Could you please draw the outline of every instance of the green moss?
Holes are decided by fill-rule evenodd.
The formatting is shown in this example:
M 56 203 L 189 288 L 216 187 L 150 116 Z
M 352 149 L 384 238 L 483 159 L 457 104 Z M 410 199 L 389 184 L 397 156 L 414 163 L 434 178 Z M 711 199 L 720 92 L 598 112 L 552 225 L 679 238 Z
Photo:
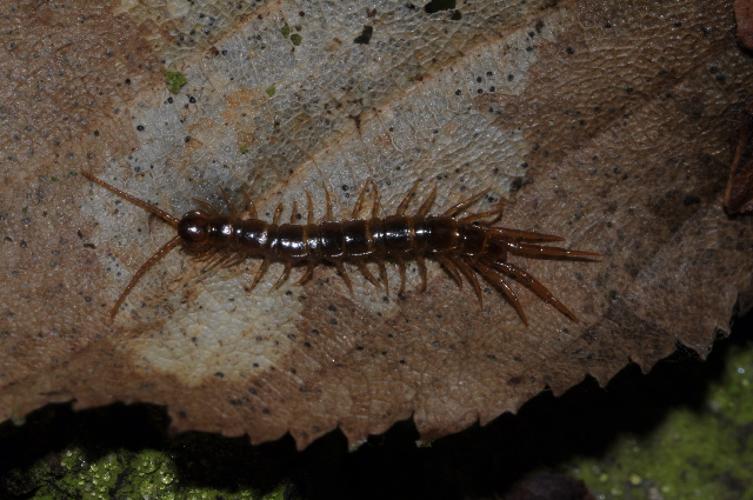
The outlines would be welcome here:
M 176 475 L 175 466 L 171 458 L 166 453 L 153 450 L 143 450 L 131 458 L 129 465 L 130 472 L 115 496 L 125 498 L 163 498 L 167 499 L 176 498 Z
M 247 154 L 249 150 L 249 147 L 246 145 L 241 145 L 239 148 L 240 155 L 241 154 Z
M 739 348 L 732 348 L 727 360 L 724 376 L 710 387 L 705 409 L 679 408 L 668 415 L 666 419 L 649 434 L 640 438 L 630 435 L 617 439 L 604 456 L 596 458 L 590 457 L 574 461 L 571 466 L 576 476 L 581 478 L 598 498 L 645 498 L 660 497 L 666 500 L 692 498 L 712 498 L 716 499 L 753 498 L 750 472 L 753 468 L 753 437 L 746 430 L 753 418 L 753 394 L 750 390 L 753 373 L 753 350 Z M 748 491 L 744 496 L 739 492 L 741 486 Z
M 299 33 L 295 33 L 290 36 L 290 38 L 291 42 L 296 46 L 300 45 L 302 41 L 302 37 Z
M 276 88 L 275 85 L 271 85 L 265 89 L 265 91 L 269 97 L 273 97 L 274 96 L 276 92 Z
M 89 461 L 83 452 L 77 448 L 72 448 L 63 452 L 59 461 L 59 465 L 64 474 L 53 482 L 51 481 L 41 487 L 33 497 L 37 499 L 48 498 L 69 498 L 102 499 L 111 498 L 111 492 L 124 469 L 123 462 L 117 453 L 109 453 L 93 461 Z
M 187 84 L 187 79 L 184 74 L 178 71 L 170 70 L 165 71 L 165 80 L 168 90 L 173 94 L 178 94 L 182 87 Z
M 19 481 L 23 477 L 25 489 L 15 489 L 18 494 L 35 490 L 33 498 L 38 500 L 45 499 L 55 500 L 59 499 L 78 498 L 89 500 L 115 498 L 141 498 L 213 500 L 224 499 L 253 500 L 283 500 L 286 487 L 284 482 L 268 493 L 262 494 L 251 488 L 234 491 L 182 485 L 173 459 L 168 453 L 148 449 L 137 452 L 118 450 L 93 459 L 80 449 L 73 446 L 56 456 L 57 460 L 40 460 L 18 477 Z
M 290 27 L 286 22 L 281 28 L 280 30 L 283 37 L 288 38 L 291 32 L 291 28 Z

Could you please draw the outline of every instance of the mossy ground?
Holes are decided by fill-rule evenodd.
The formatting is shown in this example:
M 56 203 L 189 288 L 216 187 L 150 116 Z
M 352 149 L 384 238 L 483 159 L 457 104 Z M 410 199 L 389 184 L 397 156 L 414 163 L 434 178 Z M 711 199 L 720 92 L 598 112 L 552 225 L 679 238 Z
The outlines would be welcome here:
M 731 346 L 726 356 L 722 376 L 710 384 L 702 408 L 679 407 L 669 412 L 661 423 L 645 435 L 639 436 L 629 433 L 619 436 L 603 455 L 578 457 L 572 460 L 570 468 L 574 475 L 584 480 L 594 494 L 602 498 L 727 499 L 753 499 L 753 344 Z
M 635 366 L 625 370 L 603 390 L 590 380 L 557 399 L 546 393 L 527 404 L 517 416 L 506 415 L 484 428 L 477 428 L 419 447 L 415 428 L 406 421 L 384 435 L 372 439 L 356 451 L 349 451 L 341 434 L 332 433 L 299 454 L 290 438 L 260 446 L 250 446 L 243 438 L 231 439 L 200 433 L 173 435 L 168 432 L 168 420 L 161 407 L 121 405 L 74 413 L 68 405 L 50 406 L 31 415 L 24 426 L 0 425 L 0 495 L 40 498 L 165 498 L 216 499 L 337 498 L 489 498 L 503 494 L 516 480 L 542 470 L 559 471 L 583 480 L 597 498 L 664 499 L 753 499 L 753 326 L 750 315 L 729 339 L 718 342 L 708 361 L 700 361 L 684 350 L 659 365 L 648 375 L 641 375 Z

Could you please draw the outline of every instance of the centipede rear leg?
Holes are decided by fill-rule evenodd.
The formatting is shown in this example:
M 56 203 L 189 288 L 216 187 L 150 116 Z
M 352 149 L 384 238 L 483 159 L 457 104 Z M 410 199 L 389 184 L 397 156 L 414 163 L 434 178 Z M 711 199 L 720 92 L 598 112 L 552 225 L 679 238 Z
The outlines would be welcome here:
M 453 259 L 453 262 L 462 274 L 471 285 L 477 298 L 480 307 L 483 307 L 483 299 L 480 285 L 473 268 L 473 261 L 461 257 L 459 258 Z
M 507 302 L 511 304 L 524 325 L 528 326 L 528 319 L 516 293 L 504 277 L 495 271 L 483 261 L 474 261 L 473 266 L 474 270 L 489 284 L 503 295 Z

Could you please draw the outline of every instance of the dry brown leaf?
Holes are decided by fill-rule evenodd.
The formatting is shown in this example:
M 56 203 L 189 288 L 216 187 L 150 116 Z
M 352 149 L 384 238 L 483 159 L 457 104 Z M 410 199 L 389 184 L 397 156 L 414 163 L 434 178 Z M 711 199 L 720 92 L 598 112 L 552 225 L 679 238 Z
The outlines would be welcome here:
M 724 195 L 724 208 L 730 215 L 753 212 L 753 105 L 751 105 L 744 116 L 742 125 L 740 129 L 731 168 Z
M 732 2 L 481 2 L 432 13 L 406 2 L 342 5 L 281 2 L 148 5 L 125 0 L 101 8 L 74 1 L 60 6 L 4 3 L 0 18 L 2 38 L 0 114 L 4 192 L 0 206 L 3 287 L 0 291 L 0 420 L 19 417 L 49 402 L 74 400 L 77 409 L 120 401 L 166 404 L 176 428 L 249 435 L 255 443 L 291 433 L 300 447 L 338 426 L 354 444 L 412 415 L 422 436 L 433 439 L 514 410 L 548 386 L 559 395 L 590 374 L 603 384 L 631 360 L 646 370 L 682 343 L 705 356 L 719 328 L 725 332 L 739 292 L 751 289 L 753 222 L 726 219 L 721 204 L 741 102 L 750 95 L 753 63 L 736 48 Z M 369 177 L 377 181 L 386 207 L 393 207 L 414 179 L 423 178 L 422 195 L 436 182 L 441 205 L 482 187 L 510 201 L 505 224 L 564 235 L 573 247 L 601 251 L 607 257 L 599 264 L 548 261 L 522 262 L 578 314 L 582 322 L 573 324 L 528 293 L 520 291 L 532 324 L 526 329 L 501 297 L 488 291 L 481 311 L 467 287 L 461 291 L 434 265 L 427 293 L 419 294 L 415 268 L 406 297 L 384 301 L 382 293 L 355 276 L 352 296 L 329 268 L 308 285 L 269 291 L 274 275 L 252 293 L 243 292 L 254 266 L 239 266 L 200 276 L 201 265 L 174 252 L 139 284 L 112 326 L 106 312 L 138 266 L 170 236 L 170 230 L 75 174 L 88 168 L 130 192 L 179 214 L 192 207 L 193 196 L 214 199 L 222 186 L 239 199 L 259 174 L 253 193 L 267 210 L 282 199 L 288 206 L 309 188 L 322 205 L 322 184 L 333 190 L 341 213 L 353 203 L 355 189 Z M 164 82 L 166 68 L 183 72 L 189 82 L 173 97 Z
M 753 0 L 735 0 L 735 5 L 734 5 L 737 24 L 737 35 L 741 44 L 748 49 L 753 49 Z

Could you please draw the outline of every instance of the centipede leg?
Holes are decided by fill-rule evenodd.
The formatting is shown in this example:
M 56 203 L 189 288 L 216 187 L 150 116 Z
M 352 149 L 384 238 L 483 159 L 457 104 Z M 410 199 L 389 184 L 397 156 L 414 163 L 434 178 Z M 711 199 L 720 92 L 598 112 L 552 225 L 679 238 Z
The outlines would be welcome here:
M 453 280 L 458 286 L 458 287 L 462 289 L 463 283 L 462 279 L 460 275 L 457 266 L 453 262 L 453 261 L 446 257 L 438 256 L 436 259 L 448 273 Z
M 436 184 L 430 193 L 420 206 L 416 214 L 416 217 L 421 218 L 425 217 L 431 209 L 434 203 L 436 198 L 437 191 Z
M 502 293 L 505 298 L 514 308 L 519 317 L 525 326 L 528 326 L 528 322 L 526 314 L 521 305 L 517 295 L 504 278 L 491 268 L 485 265 L 480 262 L 476 262 L 474 266 L 476 270 L 482 277 L 486 281 L 496 289 Z
M 417 180 L 406 194 L 401 202 L 398 207 L 395 215 L 402 216 L 407 208 L 414 197 L 418 188 L 420 182 L 421 181 Z
M 361 212 L 364 204 L 366 191 L 369 184 L 368 180 L 361 187 L 358 195 L 356 203 L 354 205 L 351 217 L 355 220 Z
M 376 287 L 379 288 L 381 285 L 375 277 L 371 273 L 368 269 L 365 263 L 360 261 L 355 263 L 364 278 L 371 283 Z
M 498 222 L 501 218 L 504 211 L 504 205 L 501 201 L 495 209 L 469 215 L 463 218 L 458 221 L 460 223 L 469 224 L 474 222 L 481 221 L 490 217 L 493 217 L 493 219 L 483 222 L 484 225 L 490 225 Z
M 307 189 L 305 193 L 307 201 L 307 225 L 313 225 L 315 221 L 314 220 L 314 215 L 313 202 L 311 194 Z
M 231 267 L 239 264 L 246 260 L 246 257 L 243 253 L 239 253 L 234 256 L 230 259 L 223 263 L 223 267 Z
M 470 197 L 447 209 L 442 215 L 442 217 L 454 217 L 459 214 L 466 210 L 483 198 L 490 190 L 486 189 Z
M 536 243 L 564 241 L 564 238 L 556 235 L 513 229 L 502 227 L 492 227 L 487 230 L 492 233 L 500 236 L 506 239 L 516 240 L 521 242 Z
M 299 279 L 296 283 L 298 285 L 302 285 L 306 283 L 311 280 L 313 276 L 314 266 L 313 262 L 309 261 L 307 264 L 306 269 Z
M 383 260 L 379 260 L 377 263 L 379 270 L 379 275 L 380 279 L 384 284 L 385 294 L 389 297 L 389 289 L 388 276 L 385 264 Z
M 214 256 L 214 258 L 209 260 L 202 269 L 200 273 L 205 273 L 213 270 L 218 267 L 219 267 L 236 258 L 236 256 L 232 254 L 223 254 L 219 253 Z
M 268 259 L 264 259 L 257 270 L 251 285 L 248 291 L 252 291 L 258 284 L 262 278 L 269 268 L 270 262 Z
M 227 213 L 231 214 L 235 212 L 234 206 L 232 205 L 228 191 L 224 188 L 220 188 L 219 193 L 227 211 Z
M 198 198 L 193 198 L 193 201 L 203 210 L 210 216 L 215 216 L 219 215 L 219 211 L 212 204 L 205 200 Z
M 273 216 L 273 219 L 272 224 L 277 225 L 279 224 L 281 216 L 283 209 L 283 204 L 279 203 L 275 209 Z
M 200 263 L 205 263 L 211 260 L 216 257 L 218 253 L 216 249 L 208 249 L 207 251 L 195 257 L 195 262 Z
M 245 190 L 243 194 L 244 202 L 244 215 L 246 215 L 250 218 L 258 218 L 257 211 L 255 204 L 250 194 L 251 193 L 259 178 L 261 176 L 257 173 L 251 183 L 247 190 Z
M 338 260 L 334 262 L 337 269 L 339 275 L 343 280 L 348 289 L 351 294 L 353 293 L 352 282 L 342 262 Z
M 578 318 L 544 286 L 541 282 L 519 267 L 507 262 L 501 261 L 497 261 L 491 264 L 493 268 L 509 276 L 530 290 L 543 301 L 557 309 L 561 313 L 576 323 Z
M 460 258 L 452 259 L 453 263 L 457 266 L 464 277 L 468 280 L 472 287 L 477 298 L 479 303 L 479 307 L 483 307 L 483 300 L 482 293 L 479 281 L 476 277 L 476 274 L 469 264 L 464 259 Z
M 511 253 L 531 258 L 556 258 L 574 260 L 591 261 L 595 261 L 602 257 L 600 253 L 587 251 L 574 250 L 558 247 L 553 247 L 524 243 L 506 242 L 506 245 Z
M 250 194 L 247 192 L 243 192 L 244 202 L 244 210 L 243 215 L 246 215 L 250 218 L 256 218 L 258 217 L 256 208 L 255 204 L 251 198 Z
M 404 260 L 400 259 L 396 260 L 398 266 L 400 278 L 400 285 L 398 293 L 399 296 L 404 294 L 405 289 L 406 275 L 406 268 Z
M 292 206 L 290 218 L 290 224 L 295 224 L 297 220 L 297 213 L 298 209 L 297 207 L 297 203 L 294 199 Z
M 372 204 L 371 217 L 375 219 L 379 217 L 380 207 L 380 194 L 377 185 L 375 181 L 371 180 L 372 185 L 374 189 L 374 192 Z
M 289 278 L 292 265 L 289 261 L 285 265 L 282 275 L 278 279 L 272 287 L 272 291 L 276 289 L 283 285 Z
M 424 257 L 420 255 L 416 257 L 416 262 L 418 267 L 421 280 L 420 292 L 425 292 L 427 288 L 427 270 Z
M 331 196 L 329 190 L 326 185 L 324 185 L 325 197 L 325 221 L 333 221 L 334 219 L 332 203 Z

